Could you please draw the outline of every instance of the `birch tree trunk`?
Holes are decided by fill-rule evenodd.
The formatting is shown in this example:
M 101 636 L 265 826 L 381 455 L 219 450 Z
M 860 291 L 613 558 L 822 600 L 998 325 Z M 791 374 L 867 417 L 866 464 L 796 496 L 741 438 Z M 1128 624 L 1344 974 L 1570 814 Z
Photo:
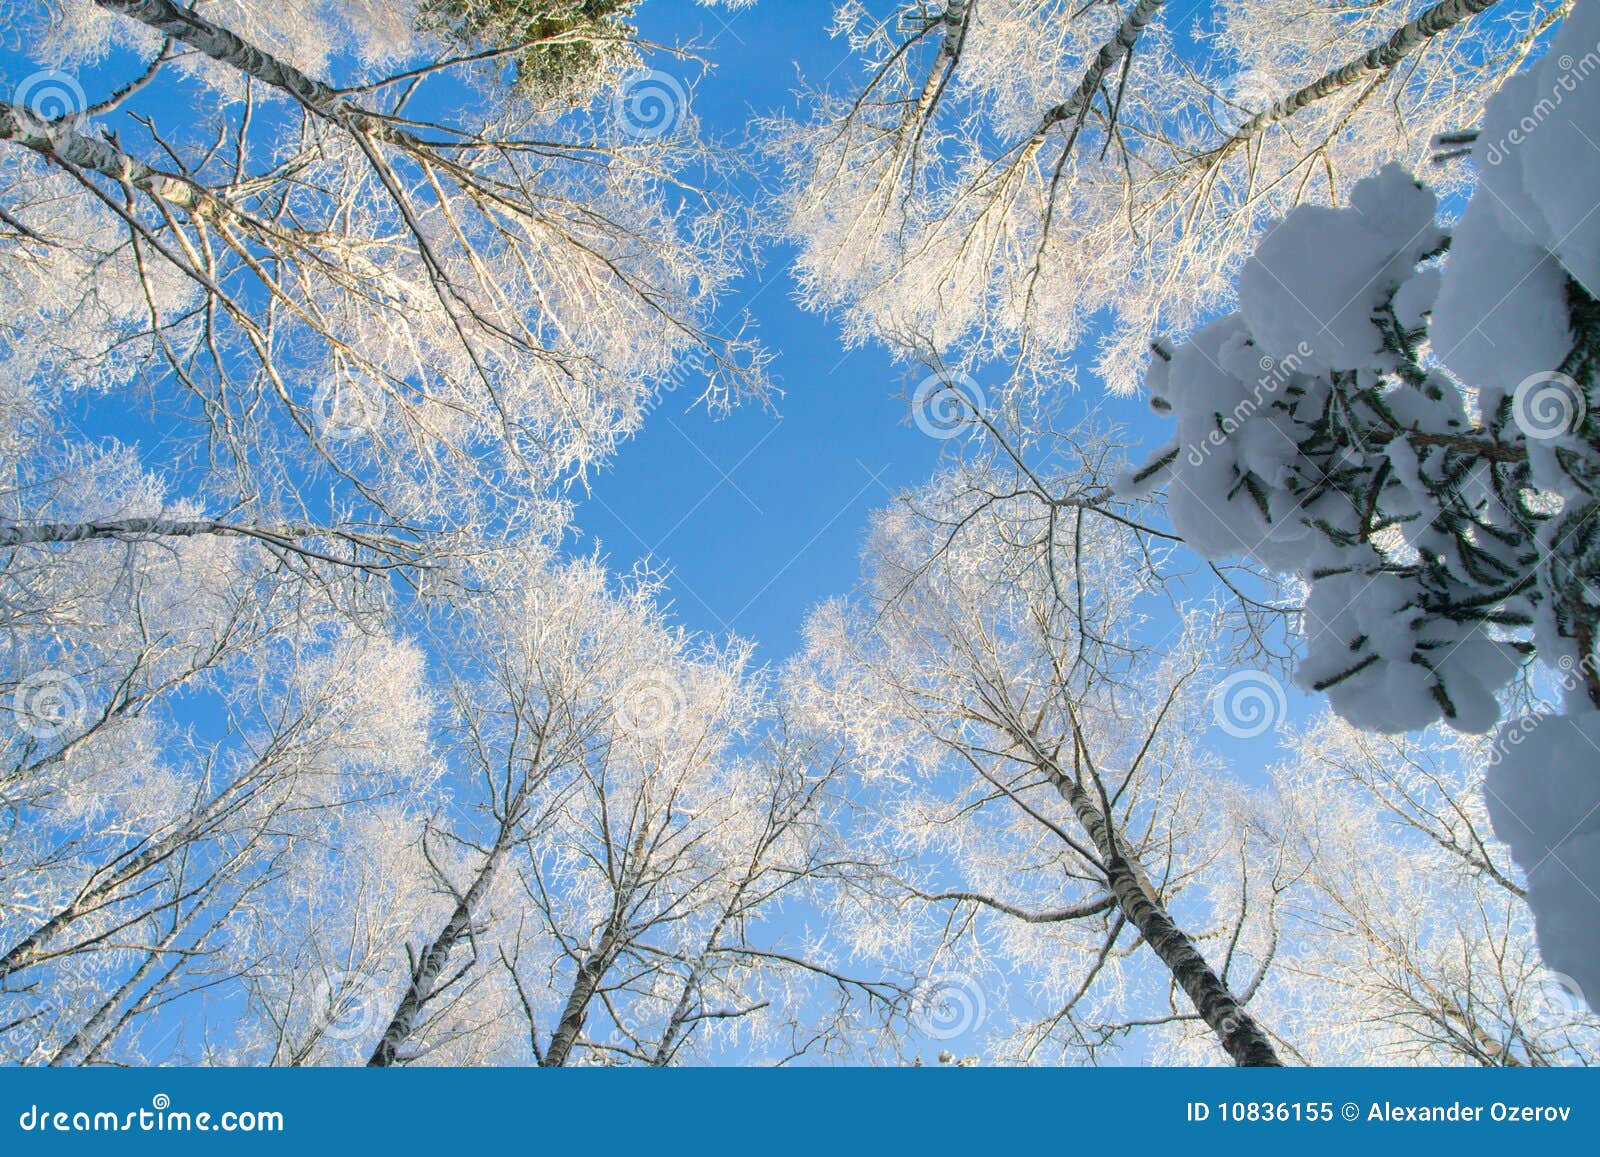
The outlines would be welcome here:
M 1124 854 L 1115 824 L 1075 773 L 1069 773 L 1015 718 L 1006 720 L 1005 730 L 1068 804 L 1093 845 L 1118 911 L 1132 924 L 1188 996 L 1194 1008 L 1238 1066 L 1277 1067 L 1282 1064 L 1270 1039 L 1205 959 L 1167 909 L 1141 865 Z M 1098 785 L 1098 773 L 1081 744 L 1077 749 Z
M 1105 817 L 1083 786 L 1048 760 L 1039 764 L 1069 805 L 1102 857 L 1108 886 L 1120 910 L 1171 973 L 1230 1056 L 1241 1066 L 1281 1066 L 1281 1062 L 1269 1038 L 1234 996 L 1158 900 L 1142 869 L 1123 855 L 1117 839 Z
M 619 915 L 609 924 L 598 948 L 584 958 L 578 969 L 561 1017 L 540 1063 L 544 1067 L 564 1067 L 581 1033 L 589 1006 L 612 963 L 619 940 Z
M 275 551 L 291 553 L 307 559 L 360 570 L 375 571 L 426 567 L 421 546 L 386 533 L 286 524 L 251 525 L 210 519 L 172 519 L 154 517 L 75 522 L 0 523 L 0 549 L 42 545 L 64 545 L 90 541 L 136 542 L 156 538 L 185 538 L 203 536 L 244 538 L 253 540 Z M 352 556 L 342 557 L 308 546 L 308 539 L 327 539 L 352 549 Z
M 702 950 L 684 980 L 679 996 L 660 1039 L 649 1061 L 653 1067 L 664 1067 L 669 1063 L 688 1031 L 694 1007 L 695 995 L 705 975 L 708 958 L 715 952 L 732 910 L 742 900 L 743 890 L 742 886 L 727 909 L 718 920 L 706 938 Z
M 523 779 L 502 817 L 493 847 L 467 891 L 458 896 L 457 902 L 443 928 L 414 963 L 411 980 L 400 1003 L 368 1061 L 368 1067 L 390 1067 L 399 1060 L 402 1049 L 418 1029 L 426 1006 L 438 993 L 440 979 L 456 946 L 472 934 L 474 920 L 501 864 L 518 839 L 527 815 L 527 801 L 542 777 L 537 761 Z
M 1114 36 L 1102 45 L 1071 97 L 1047 111 L 1035 135 L 1040 138 L 1058 123 L 1081 118 L 1110 71 L 1131 53 L 1144 29 L 1162 7 L 1166 0 L 1139 0 L 1118 27 Z
M 180 42 L 263 83 L 288 93 L 310 110 L 358 135 L 370 136 L 404 147 L 427 147 L 424 141 L 350 102 L 338 92 L 189 9 L 182 8 L 168 0 L 94 0 L 101 7 L 139 21 L 173 41 Z
M 14 141 L 66 169 L 92 171 L 119 183 L 130 185 L 165 203 L 190 212 L 225 212 L 224 203 L 193 181 L 158 170 L 122 152 L 107 142 L 73 131 L 69 122 L 48 122 L 7 102 L 0 101 L 0 139 Z
M 512 841 L 510 829 L 503 829 L 499 839 L 469 888 L 458 900 L 442 930 L 421 955 L 414 966 L 412 978 L 399 1005 L 367 1063 L 369 1067 L 386 1067 L 394 1065 L 400 1058 L 401 1051 L 419 1026 L 425 1006 L 436 995 L 439 982 L 455 946 L 470 935 L 475 913 Z
M 1274 123 L 1289 119 L 1306 107 L 1361 82 L 1388 71 L 1436 37 L 1494 5 L 1499 0 L 1443 0 L 1397 30 L 1383 43 L 1276 102 L 1241 125 L 1221 148 L 1225 149 L 1254 137 Z
M 245 780 L 229 786 L 197 811 L 176 830 L 138 851 L 130 850 L 97 870 L 76 897 L 0 956 L 0 981 L 56 956 L 81 951 L 104 939 L 110 932 L 93 937 L 89 943 L 56 950 L 55 946 L 61 935 L 84 919 L 121 901 L 116 892 L 191 845 L 214 833 L 221 823 L 251 799 L 263 785 Z M 145 909 L 133 917 L 119 920 L 113 930 L 125 927 L 152 913 Z M 156 910 L 167 904 L 159 901 Z

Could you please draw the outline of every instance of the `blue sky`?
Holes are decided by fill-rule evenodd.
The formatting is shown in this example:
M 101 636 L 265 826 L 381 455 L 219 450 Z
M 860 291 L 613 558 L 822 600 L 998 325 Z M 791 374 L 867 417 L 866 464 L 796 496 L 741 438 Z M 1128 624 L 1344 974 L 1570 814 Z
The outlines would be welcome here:
M 833 320 L 797 304 L 788 248 L 774 246 L 725 304 L 725 318 L 753 315 L 782 393 L 774 413 L 751 405 L 719 420 L 693 404 L 689 388 L 667 396 L 635 437 L 592 479 L 589 496 L 580 496 L 574 552 L 598 549 L 618 573 L 646 558 L 671 575 L 667 592 L 675 619 L 686 628 L 754 640 L 761 662 L 780 663 L 799 648 L 804 619 L 823 599 L 851 592 L 859 572 L 859 551 L 870 517 L 898 493 L 923 483 L 962 443 L 931 438 L 910 421 L 907 398 L 925 371 L 894 362 L 879 345 L 846 350 Z M 709 136 L 743 140 L 754 117 L 797 108 L 798 81 L 847 89 L 860 81 L 846 43 L 828 36 L 832 5 L 767 0 L 735 13 L 676 0 L 648 0 L 638 9 L 641 33 L 658 44 L 694 43 L 709 70 L 700 77 L 694 64 L 657 60 L 655 66 L 694 81 L 692 110 Z M 1153 448 L 1170 438 L 1170 425 L 1151 414 L 1142 398 L 1112 398 L 1085 372 L 1064 418 L 1094 410 Z M 1238 774 L 1254 782 L 1277 757 L 1278 732 L 1238 739 L 1216 727 L 1211 734 Z M 1285 688 L 1290 718 L 1303 718 L 1313 705 L 1292 688 Z M 992 389 L 1001 381 L 998 370 L 977 376 L 980 389 Z M 1151 628 L 1158 637 L 1174 624 L 1157 621 Z M 1187 4 L 1192 19 L 1206 6 Z
M 723 304 L 730 328 L 746 312 L 753 317 L 782 394 L 771 411 L 753 404 L 719 419 L 695 404 L 689 387 L 664 397 L 639 433 L 590 478 L 589 491 L 577 491 L 576 530 L 567 547 L 577 555 L 598 550 L 616 573 L 645 560 L 669 574 L 668 595 L 676 621 L 692 630 L 741 636 L 757 643 L 761 662 L 780 662 L 796 650 L 804 619 L 821 600 L 850 591 L 858 575 L 858 552 L 869 517 L 902 490 L 923 483 L 960 442 L 931 438 L 910 422 L 907 400 L 923 371 L 895 362 L 877 345 L 845 350 L 834 320 L 799 308 L 787 248 L 771 246 Z M 693 47 L 700 63 L 661 52 L 650 63 L 681 78 L 691 90 L 692 112 L 706 134 L 734 146 L 747 138 L 756 117 L 796 108 L 798 82 L 849 89 L 861 80 L 846 43 L 828 36 L 832 4 L 766 0 L 739 11 L 704 7 L 687 0 L 647 0 L 638 10 L 638 25 L 649 42 Z M 78 416 L 81 432 L 135 442 L 156 461 L 164 432 L 156 415 L 138 415 L 85 398 Z M 1131 426 L 1151 446 L 1166 440 L 1168 430 L 1137 398 L 1111 399 L 1086 373 L 1077 396 L 1066 400 L 1067 417 L 1096 406 L 1104 418 Z M 116 54 L 96 67 L 74 70 L 93 100 L 122 80 L 131 62 Z M 14 80 L 39 66 L 0 44 L 0 70 Z M 1207 11 L 1205 4 L 1180 4 L 1172 24 L 1187 27 Z M 763 194 L 753 177 L 735 194 L 760 206 Z M 977 376 L 980 388 L 993 390 L 999 372 Z
M 804 618 L 822 599 L 849 591 L 857 578 L 857 552 L 869 517 L 899 491 L 924 482 L 956 444 L 932 438 L 909 421 L 906 398 L 922 371 L 894 363 L 880 347 L 844 350 L 834 321 L 798 307 L 786 249 L 772 248 L 725 302 L 724 317 L 753 316 L 782 393 L 775 412 L 751 405 L 719 420 L 692 404 L 692 389 L 668 396 L 651 414 L 644 429 L 591 478 L 588 493 L 579 492 L 574 553 L 599 550 L 614 571 L 625 572 L 642 559 L 670 572 L 669 595 L 677 621 L 693 629 L 753 639 L 764 661 L 779 662 L 795 650 Z M 638 17 L 647 40 L 696 45 L 710 69 L 693 84 L 693 112 L 708 134 L 731 142 L 744 138 L 754 118 L 792 107 L 798 80 L 848 87 L 858 80 L 845 43 L 829 38 L 830 3 L 766 0 L 740 13 L 704 8 L 685 0 L 647 0 Z M 1078 396 L 1066 400 L 1068 416 L 1096 407 L 1107 419 L 1129 424 L 1151 444 L 1167 437 L 1167 424 L 1150 418 L 1140 399 L 1109 399 L 1087 373 Z M 1212 736 L 1238 776 L 1253 783 L 1273 757 L 1276 734 L 1233 740 L 1218 730 Z M 164 433 L 147 422 L 133 426 L 124 411 L 101 406 L 85 428 L 151 444 Z M 699 75 L 698 67 L 663 55 L 653 63 L 686 79 Z M 1314 704 L 1290 690 L 1290 717 L 1303 718 Z M 94 97 L 105 92 L 97 76 L 83 78 Z M 1206 6 L 1184 4 L 1185 22 Z M 743 191 L 760 203 L 754 177 Z M 997 380 L 979 375 L 979 386 L 992 390 Z M 0 65 L 16 61 L 0 44 Z
M 670 397 L 652 414 L 643 431 L 593 480 L 592 495 L 579 505 L 580 551 L 598 545 L 618 571 L 645 557 L 672 572 L 671 595 L 678 620 L 692 629 L 739 634 L 758 643 L 763 660 L 776 661 L 793 651 L 806 613 L 820 600 L 849 590 L 857 572 L 857 551 L 870 515 L 899 491 L 927 479 L 951 444 L 928 436 L 909 422 L 906 399 L 921 373 L 895 363 L 878 347 L 844 350 L 833 322 L 796 305 L 786 250 L 774 248 L 727 303 L 726 317 L 747 309 L 756 320 L 782 391 L 775 415 L 753 406 L 720 420 L 693 406 L 688 388 Z M 794 106 L 798 78 L 844 86 L 856 80 L 845 42 L 829 38 L 830 5 L 768 0 L 738 12 L 699 7 L 684 0 L 651 0 L 640 7 L 638 24 L 646 38 L 661 43 L 694 42 L 711 69 L 693 88 L 692 109 L 709 135 L 742 140 L 753 117 Z M 1108 401 L 1107 412 L 1120 421 L 1137 420 L 1145 411 L 1137 400 Z M 694 65 L 659 60 L 655 65 L 690 79 Z M 1084 406 L 1103 400 L 1085 382 Z
M 909 421 L 907 399 L 923 372 L 892 361 L 880 346 L 845 350 L 832 319 L 802 310 L 795 300 L 787 249 L 771 246 L 723 304 L 730 329 L 745 311 L 753 317 L 782 394 L 771 411 L 753 404 L 719 419 L 695 404 L 689 387 L 664 397 L 638 434 L 578 492 L 577 529 L 568 549 L 582 555 L 598 549 L 618 573 L 645 559 L 670 574 L 669 595 L 676 618 L 689 629 L 742 636 L 758 643 L 764 661 L 778 661 L 794 651 L 805 615 L 822 599 L 849 591 L 857 574 L 857 552 L 869 517 L 901 490 L 925 481 L 956 444 L 929 437 Z M 733 146 L 745 140 L 756 117 L 795 108 L 798 80 L 844 88 L 860 81 L 846 43 L 828 36 L 832 4 L 767 0 L 736 12 L 680 0 L 646 0 L 636 20 L 647 41 L 694 48 L 700 63 L 660 52 L 650 64 L 679 77 L 690 87 L 693 112 L 706 134 Z M 161 419 L 100 405 L 86 397 L 75 417 L 86 436 L 114 435 L 160 460 Z M 1108 399 L 1086 377 L 1080 404 L 1099 405 L 1114 420 L 1139 424 L 1154 443 L 1165 439 L 1138 399 Z M 114 88 L 134 65 L 123 53 L 72 71 L 93 101 Z M 0 70 L 6 86 L 39 67 L 9 42 L 0 42 Z M 734 193 L 759 205 L 762 196 L 753 177 Z M 172 98 L 157 91 L 137 99 L 156 102 Z

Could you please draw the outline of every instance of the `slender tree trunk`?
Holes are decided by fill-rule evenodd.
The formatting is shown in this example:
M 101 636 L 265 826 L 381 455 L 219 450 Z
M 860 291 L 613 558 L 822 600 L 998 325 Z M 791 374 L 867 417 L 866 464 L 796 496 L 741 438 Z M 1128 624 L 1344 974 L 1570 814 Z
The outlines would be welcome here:
M 230 785 L 185 821 L 183 827 L 132 855 L 124 853 L 94 872 L 89 880 L 108 872 L 99 882 L 88 885 L 68 904 L 0 956 L 0 982 L 51 956 L 51 946 L 69 928 L 107 903 L 117 890 L 174 854 L 186 844 L 203 839 L 227 814 L 243 804 L 261 785 L 248 777 Z
M 701 951 L 684 982 L 680 995 L 650 1062 L 653 1067 L 663 1067 L 667 1065 L 684 1036 L 694 1004 L 694 996 L 704 975 L 708 958 L 714 951 L 729 920 L 730 905 L 722 914 L 707 937 Z M 732 903 L 737 904 L 744 894 L 741 886 Z
M 1139 0 L 1117 28 L 1115 35 L 1101 46 L 1092 64 L 1081 79 L 1078 87 L 1069 98 L 1046 112 L 1035 135 L 1035 139 L 1041 138 L 1055 125 L 1064 121 L 1077 120 L 1093 99 L 1108 74 L 1132 51 L 1144 29 L 1163 6 L 1165 0 Z
M 292 250 L 306 246 L 308 239 L 296 236 L 294 231 L 255 215 L 225 199 L 189 177 L 157 169 L 115 147 L 111 142 L 76 131 L 71 119 L 48 121 L 0 100 L 0 140 L 9 140 L 30 149 L 63 170 L 77 174 L 93 173 L 124 186 L 136 189 L 167 206 L 181 210 L 192 219 L 234 222 L 258 235 L 264 241 L 280 244 Z
M 60 932 L 76 921 L 83 914 L 78 901 L 61 909 L 48 920 L 15 944 L 0 957 L 0 981 L 4 981 L 12 975 L 29 967 L 43 958 L 49 945 Z
M 959 59 L 972 18 L 975 0 L 948 0 L 944 13 L 940 19 L 945 28 L 944 41 L 941 47 L 941 54 L 953 61 Z
M 1043 767 L 1065 798 L 1104 860 L 1108 886 L 1120 910 L 1169 970 L 1230 1056 L 1241 1066 L 1280 1066 L 1281 1062 L 1265 1033 L 1223 983 L 1188 937 L 1158 901 L 1141 868 L 1121 854 L 1120 845 L 1106 817 L 1081 785 L 1052 766 Z
M 306 108 L 352 132 L 408 148 L 428 148 L 427 144 L 412 134 L 358 106 L 331 88 L 193 11 L 166 0 L 94 0 L 101 7 L 138 20 L 171 40 L 180 42 L 263 83 L 290 94 Z
M 407 568 L 423 569 L 430 564 L 418 557 L 411 543 L 380 534 L 291 525 L 240 525 L 210 519 L 182 520 L 155 518 L 132 518 L 74 523 L 49 522 L 0 524 L 0 549 L 31 545 L 69 544 L 90 541 L 136 541 L 155 538 L 181 538 L 208 535 L 254 540 L 273 550 L 292 553 L 310 561 L 326 563 L 372 573 Z M 333 539 L 352 549 L 345 557 L 312 548 L 307 541 L 316 538 Z M 356 553 L 363 548 L 373 551 L 373 557 L 362 558 Z
M 443 928 L 422 954 L 413 967 L 413 976 L 398 1007 L 368 1061 L 368 1067 L 388 1067 L 396 1063 L 404 1046 L 419 1026 L 425 1006 L 433 997 L 454 948 L 470 935 L 476 911 L 488 889 L 501 862 L 512 844 L 516 821 L 508 819 L 501 829 L 497 841 L 466 893 L 460 896 Z
M 617 920 L 615 917 L 606 930 L 597 949 L 584 958 L 578 969 L 561 1017 L 540 1063 L 546 1067 L 561 1067 L 565 1065 L 581 1033 L 588 1008 L 612 962 L 618 939 Z
M 1227 149 L 1257 135 L 1273 124 L 1290 118 L 1309 105 L 1391 69 L 1435 37 L 1494 5 L 1499 0 L 1443 0 L 1397 30 L 1383 43 L 1285 97 L 1243 123 L 1219 149 Z
M 15 141 L 64 168 L 97 173 L 114 181 L 134 187 L 161 201 L 189 212 L 200 213 L 224 211 L 223 202 L 191 180 L 155 169 L 119 150 L 108 142 L 74 131 L 69 121 L 45 121 L 27 111 L 0 100 L 0 139 Z
M 46 522 L 24 524 L 0 525 L 0 548 L 32 545 L 73 543 L 98 539 L 124 539 L 132 537 L 188 537 L 204 535 L 259 537 L 291 539 L 309 536 L 315 532 L 306 528 L 285 526 L 251 527 L 236 526 L 210 519 L 178 520 L 155 518 L 129 518 L 125 519 L 72 523 Z
M 107 1041 L 116 1020 L 118 1010 L 156 968 L 163 954 L 170 951 L 195 917 L 192 912 L 189 917 L 175 921 L 169 932 L 150 949 L 134 971 L 51 1057 L 48 1063 L 51 1068 L 84 1063 Z

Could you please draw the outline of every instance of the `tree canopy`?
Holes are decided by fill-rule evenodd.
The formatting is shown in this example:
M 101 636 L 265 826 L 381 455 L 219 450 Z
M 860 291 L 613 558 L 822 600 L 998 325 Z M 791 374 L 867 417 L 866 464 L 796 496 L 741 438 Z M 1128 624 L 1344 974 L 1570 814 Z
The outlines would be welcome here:
M 1590 1065 L 1600 1049 L 1600 380 L 1600 0 L 1229 0 L 1198 14 L 1154 0 L 845 0 L 831 11 L 840 67 L 802 80 L 786 106 L 740 110 L 741 141 L 703 123 L 719 53 L 638 0 L 45 0 L 13 7 L 0 124 L 0 1061 L 29 1065 L 538 1065 L 1110 1063 Z M 714 416 L 778 406 L 756 302 L 774 285 L 823 317 L 841 350 L 871 342 L 908 367 L 912 420 L 943 452 L 916 483 L 875 502 L 859 555 L 791 641 L 692 630 L 657 559 L 629 567 L 578 541 L 587 494 L 682 387 Z M 1112 421 L 1114 400 L 1141 392 L 1149 419 Z M 802 504 L 816 479 L 790 464 L 785 501 Z

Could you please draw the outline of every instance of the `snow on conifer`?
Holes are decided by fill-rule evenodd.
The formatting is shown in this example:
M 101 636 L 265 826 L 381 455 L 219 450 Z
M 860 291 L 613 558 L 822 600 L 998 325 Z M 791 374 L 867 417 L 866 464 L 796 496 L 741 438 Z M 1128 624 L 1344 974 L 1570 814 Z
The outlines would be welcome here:
M 1495 760 L 1486 785 L 1495 829 L 1526 873 L 1545 961 L 1600 1000 L 1600 672 L 1596 671 L 1596 632 L 1600 630 L 1600 419 L 1594 412 L 1600 333 L 1599 103 L 1581 91 L 1600 46 L 1600 3 L 1578 4 L 1546 54 L 1491 101 L 1474 149 L 1482 177 L 1459 223 L 1446 230 L 1432 194 L 1395 165 L 1353 187 L 1347 208 L 1298 207 L 1266 235 L 1240 277 L 1239 309 L 1171 351 L 1158 347 L 1148 382 L 1154 407 L 1175 417 L 1176 437 L 1149 466 L 1123 481 L 1127 493 L 1165 485 L 1177 532 L 1209 559 L 1247 558 L 1306 582 L 1305 649 L 1295 680 L 1359 728 L 1410 732 L 1442 719 L 1461 731 L 1496 732 Z M 1559 685 L 1555 712 L 1502 722 L 1499 698 L 1530 655 L 1539 660 L 1533 676 Z

